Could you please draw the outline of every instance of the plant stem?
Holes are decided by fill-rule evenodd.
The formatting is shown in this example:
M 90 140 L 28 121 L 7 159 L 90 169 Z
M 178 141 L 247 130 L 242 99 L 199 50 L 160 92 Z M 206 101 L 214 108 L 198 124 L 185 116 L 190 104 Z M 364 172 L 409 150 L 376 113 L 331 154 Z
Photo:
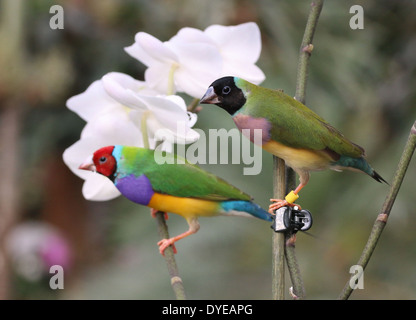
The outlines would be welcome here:
M 361 266 L 364 270 L 368 263 L 382 233 L 386 224 L 397 195 L 416 147 L 416 121 L 412 127 L 400 160 L 391 186 L 380 213 L 377 217 L 375 221 L 367 242 L 364 248 L 360 258 L 357 264 Z M 348 299 L 353 290 L 350 285 L 350 280 L 349 280 L 338 298 L 344 300 Z
M 309 62 L 313 47 L 312 43 L 315 31 L 321 11 L 323 6 L 324 0 L 312 0 L 307 22 L 305 30 L 300 49 L 297 71 L 297 77 L 295 99 L 305 104 L 306 88 L 308 74 Z
M 144 112 L 141 119 L 141 131 L 142 135 L 143 143 L 144 148 L 149 149 L 150 149 L 148 132 L 147 121 L 148 118 L 150 114 L 150 111 L 148 110 Z
M 285 240 L 285 249 L 286 263 L 287 263 L 291 281 L 293 285 L 291 293 L 293 298 L 297 300 L 300 299 L 304 299 L 306 294 L 303 281 L 301 275 L 300 269 L 297 260 L 295 252 L 296 234 L 294 233 L 286 233 Z
M 305 296 L 305 290 L 295 252 L 295 235 L 291 234 L 273 234 L 273 259 L 278 259 L 273 261 L 273 287 L 272 294 L 274 299 L 283 299 L 284 287 L 281 283 L 284 279 L 284 268 L 283 255 L 282 250 L 285 254 L 289 272 L 293 286 L 293 296 L 297 299 L 303 299 Z M 297 71 L 297 77 L 295 99 L 303 103 L 305 102 L 306 90 L 306 86 L 308 74 L 309 60 L 313 48 L 312 43 L 313 38 L 316 27 L 323 4 L 324 0 L 312 0 L 305 30 L 300 49 Z M 296 176 L 294 171 L 290 168 L 286 167 L 283 160 L 274 157 L 274 173 L 277 177 L 274 181 L 274 196 L 277 198 L 283 198 L 289 191 L 294 189 L 296 182 Z
M 304 34 L 300 48 L 297 72 L 297 77 L 295 99 L 303 103 L 306 101 L 306 88 L 308 76 L 309 62 L 313 47 L 312 42 L 321 11 L 323 6 L 324 0 L 312 0 Z M 286 237 L 286 258 L 291 279 L 293 286 L 293 294 L 296 299 L 304 299 L 306 294 L 295 252 L 295 247 L 296 235 L 287 234 Z M 288 191 L 293 189 L 296 183 L 295 180 L 295 174 L 293 170 L 287 167 L 287 183 Z
M 284 233 L 278 232 L 274 232 L 272 238 L 272 298 L 276 300 L 284 300 L 285 283 L 284 285 L 285 274 L 284 255 L 285 241 L 285 237 Z M 273 173 L 275 178 L 273 185 L 273 193 L 276 198 L 283 198 L 285 195 L 286 189 L 285 185 L 286 181 L 285 164 L 283 160 L 273 155 Z
M 173 250 L 171 246 L 170 246 L 164 250 L 164 258 L 167 265 L 168 271 L 171 278 L 171 285 L 174 292 L 177 300 L 186 300 L 186 297 L 182 279 L 180 278 L 176 262 Z M 158 228 L 158 232 L 161 239 L 169 239 L 168 229 L 164 215 L 164 213 L 160 211 L 156 213 L 156 217 Z
M 196 98 L 194 98 L 188 106 L 186 111 L 195 112 L 199 104 L 200 99 Z
M 164 250 L 164 258 L 167 265 L 168 271 L 171 278 L 171 285 L 175 294 L 177 300 L 185 300 L 186 298 L 183 284 L 182 280 L 179 276 L 179 274 L 173 250 L 171 246 L 170 246 Z M 156 219 L 158 228 L 158 232 L 162 240 L 163 239 L 169 239 L 168 228 L 165 219 L 165 213 L 158 211 L 156 214 Z M 143 113 L 141 120 L 141 127 L 143 142 L 145 148 L 149 149 L 149 141 L 147 123 L 148 116 L 150 115 L 150 110 Z

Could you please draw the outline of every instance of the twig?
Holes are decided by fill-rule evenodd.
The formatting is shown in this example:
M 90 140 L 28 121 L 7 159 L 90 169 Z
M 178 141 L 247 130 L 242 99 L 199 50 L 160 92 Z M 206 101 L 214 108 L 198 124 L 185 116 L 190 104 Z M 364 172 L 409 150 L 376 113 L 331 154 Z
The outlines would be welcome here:
M 297 77 L 295 99 L 303 103 L 305 102 L 306 90 L 306 86 L 308 74 L 309 59 L 313 48 L 312 41 L 316 27 L 323 4 L 324 0 L 312 0 L 305 30 L 300 49 L 297 71 Z M 289 272 L 293 286 L 291 289 L 294 297 L 302 300 L 305 296 L 305 290 L 295 253 L 295 236 L 290 234 L 286 235 L 275 234 L 273 237 L 273 259 L 283 259 L 281 251 L 285 249 L 286 261 L 288 265 Z M 276 177 L 274 187 L 274 196 L 277 198 L 283 198 L 290 190 L 294 189 L 296 176 L 293 170 L 287 167 L 285 169 L 284 161 L 274 157 L 274 170 Z M 273 260 L 273 299 L 283 299 L 283 294 L 280 290 L 284 290 L 284 286 L 279 283 L 284 280 L 284 262 L 279 260 Z M 281 188 L 276 188 L 276 183 L 283 184 Z
M 324 0 L 313 0 L 311 3 L 309 14 L 305 30 L 300 49 L 297 71 L 297 77 L 295 99 L 303 103 L 306 101 L 306 89 L 308 74 L 310 57 L 313 49 L 313 45 L 312 43 L 319 17 L 323 6 Z M 295 252 L 295 245 L 296 235 L 286 235 L 286 258 L 291 279 L 293 286 L 293 294 L 299 299 L 304 299 L 306 294 Z M 288 191 L 292 189 L 295 184 L 295 174 L 292 169 L 287 168 L 288 186 L 289 187 Z
M 285 251 L 286 261 L 288 268 L 292 284 L 293 284 L 292 291 L 292 296 L 297 298 L 296 300 L 300 299 L 304 299 L 306 294 L 303 281 L 301 275 L 300 269 L 297 260 L 295 252 L 296 234 L 286 233 L 285 242 Z
M 284 233 L 280 233 L 274 232 L 272 238 L 272 298 L 276 300 L 283 300 L 285 287 L 284 283 L 285 275 L 284 255 L 285 241 L 285 237 Z M 283 160 L 273 155 L 274 166 L 273 164 L 273 171 L 275 179 L 273 185 L 273 193 L 276 198 L 283 198 L 285 195 L 286 189 L 285 185 L 286 181 L 285 168 L 285 164 Z
M 170 246 L 164 250 L 164 258 L 167 265 L 168 271 L 171 278 L 171 285 L 175 294 L 177 300 L 185 300 L 186 298 L 183 284 L 182 280 L 179 276 L 179 272 L 177 266 L 173 250 L 171 246 Z M 168 228 L 165 219 L 165 213 L 158 211 L 155 216 L 157 222 L 158 230 L 161 239 L 169 239 Z M 146 111 L 143 115 L 141 121 L 141 129 L 144 147 L 149 149 L 149 142 L 147 122 L 150 112 Z
M 197 113 L 199 111 L 198 108 L 200 99 L 194 98 L 188 106 L 187 109 L 187 111 L 193 112 Z
M 297 71 L 297 77 L 295 99 L 305 104 L 306 89 L 307 79 L 308 75 L 309 59 L 311 55 L 313 48 L 312 42 L 317 24 L 323 5 L 324 0 L 312 0 L 308 18 L 303 38 L 300 49 Z
M 357 265 L 361 266 L 364 270 L 367 265 L 376 246 L 383 230 L 386 224 L 397 195 L 416 147 L 416 121 L 412 127 L 406 144 L 400 160 L 391 186 L 380 213 L 377 217 L 375 221 L 366 245 L 365 246 Z M 347 300 L 353 291 L 350 285 L 350 279 L 337 299 Z
M 174 255 L 173 248 L 170 246 L 165 249 L 164 254 L 164 258 L 167 265 L 168 270 L 171 280 L 171 285 L 175 294 L 177 300 L 186 300 L 185 292 L 182 280 L 179 275 L 179 273 Z M 158 232 L 161 239 L 168 239 L 169 237 L 168 228 L 165 220 L 164 213 L 160 211 L 156 213 L 156 219 L 158 228 Z

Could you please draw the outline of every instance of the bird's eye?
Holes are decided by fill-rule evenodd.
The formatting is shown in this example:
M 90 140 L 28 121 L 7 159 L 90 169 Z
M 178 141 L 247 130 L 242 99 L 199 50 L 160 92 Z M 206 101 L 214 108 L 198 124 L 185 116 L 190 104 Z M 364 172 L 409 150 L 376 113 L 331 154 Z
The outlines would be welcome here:
M 101 158 L 100 156 L 99 162 L 100 164 L 104 164 L 107 160 L 107 158 L 103 156 Z
M 222 94 L 225 94 L 226 95 L 230 93 L 231 89 L 229 86 L 224 86 L 222 90 Z

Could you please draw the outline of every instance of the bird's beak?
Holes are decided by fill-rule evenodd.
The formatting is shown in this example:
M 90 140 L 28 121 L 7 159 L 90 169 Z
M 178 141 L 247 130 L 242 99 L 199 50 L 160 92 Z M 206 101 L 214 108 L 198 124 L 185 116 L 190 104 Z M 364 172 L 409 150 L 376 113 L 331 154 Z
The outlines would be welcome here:
M 90 156 L 79 166 L 79 169 L 92 171 L 96 171 L 96 168 L 93 162 L 93 158 L 94 157 Z
M 200 101 L 200 104 L 215 104 L 220 103 L 220 101 L 212 86 L 210 86 Z

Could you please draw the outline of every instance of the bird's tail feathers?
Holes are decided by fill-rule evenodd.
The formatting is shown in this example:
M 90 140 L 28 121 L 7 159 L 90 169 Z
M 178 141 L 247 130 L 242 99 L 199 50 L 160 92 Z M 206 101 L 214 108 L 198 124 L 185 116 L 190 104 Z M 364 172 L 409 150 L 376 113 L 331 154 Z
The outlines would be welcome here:
M 272 221 L 272 215 L 258 205 L 254 203 L 249 201 L 235 200 L 226 201 L 222 202 L 221 206 L 223 210 L 223 214 L 226 215 L 251 216 L 253 216 L 266 221 Z
M 377 181 L 381 183 L 382 182 L 388 184 L 386 180 L 381 177 L 369 164 L 363 157 L 358 158 L 354 158 L 346 156 L 341 156 L 340 159 L 332 164 L 332 169 L 337 170 L 347 169 L 355 171 L 361 171 L 367 174 Z
M 374 170 L 373 169 L 373 173 L 370 176 L 377 181 L 381 183 L 383 182 L 387 184 L 388 185 L 390 184 L 384 179 Z

